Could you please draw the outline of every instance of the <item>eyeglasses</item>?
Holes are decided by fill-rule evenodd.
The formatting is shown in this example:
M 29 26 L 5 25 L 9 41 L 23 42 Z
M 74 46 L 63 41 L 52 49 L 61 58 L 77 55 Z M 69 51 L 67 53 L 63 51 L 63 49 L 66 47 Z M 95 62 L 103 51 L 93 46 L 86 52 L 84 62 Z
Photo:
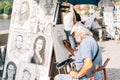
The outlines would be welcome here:
M 15 71 L 15 69 L 9 68 L 7 69 L 10 71 Z

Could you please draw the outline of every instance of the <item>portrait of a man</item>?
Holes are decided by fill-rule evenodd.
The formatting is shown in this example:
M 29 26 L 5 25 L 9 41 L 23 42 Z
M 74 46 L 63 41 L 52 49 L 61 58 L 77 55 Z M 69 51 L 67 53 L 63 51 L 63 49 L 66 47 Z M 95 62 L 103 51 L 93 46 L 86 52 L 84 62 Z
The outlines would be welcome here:
M 22 80 L 30 80 L 31 76 L 31 74 L 28 69 L 24 69 L 23 72 Z
M 16 80 L 35 80 L 35 73 L 36 65 L 29 63 L 24 62 L 20 62 L 19 65 L 19 69 L 16 76 Z
M 19 61 L 30 62 L 31 58 L 33 55 L 33 53 L 31 49 L 30 51 L 31 47 L 27 47 L 31 45 L 30 44 L 29 41 L 30 43 L 29 36 L 23 34 L 26 34 L 24 33 L 13 32 L 11 33 L 12 39 L 11 37 L 8 43 L 9 44 L 7 53 L 9 53 L 7 55 L 9 59 L 13 60 L 14 61 Z
M 15 44 L 14 49 L 11 50 L 8 56 L 10 59 L 18 59 L 19 61 L 20 57 L 21 59 L 24 52 L 22 48 L 23 48 L 23 36 L 21 35 L 17 35 L 15 39 Z

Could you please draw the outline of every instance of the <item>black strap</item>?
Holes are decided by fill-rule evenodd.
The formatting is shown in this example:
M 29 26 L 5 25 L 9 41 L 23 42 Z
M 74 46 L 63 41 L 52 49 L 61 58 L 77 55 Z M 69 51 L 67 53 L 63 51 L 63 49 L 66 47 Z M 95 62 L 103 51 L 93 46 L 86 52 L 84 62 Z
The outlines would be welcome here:
M 95 60 L 99 52 L 99 47 L 97 43 L 97 51 L 95 57 L 91 60 L 94 61 Z

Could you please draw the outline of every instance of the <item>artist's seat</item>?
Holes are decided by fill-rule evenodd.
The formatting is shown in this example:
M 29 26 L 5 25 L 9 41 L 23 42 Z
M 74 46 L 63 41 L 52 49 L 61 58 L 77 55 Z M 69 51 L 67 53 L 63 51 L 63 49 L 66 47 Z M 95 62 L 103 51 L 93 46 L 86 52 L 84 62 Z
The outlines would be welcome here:
M 90 77 L 93 77 L 96 72 L 99 71 L 103 70 L 104 80 L 107 80 L 106 67 L 110 59 L 111 58 L 107 58 L 103 65 L 101 66 L 96 65 L 96 66 L 94 70 L 91 74 Z M 90 80 L 94 80 L 94 78 L 92 79 L 87 79 Z

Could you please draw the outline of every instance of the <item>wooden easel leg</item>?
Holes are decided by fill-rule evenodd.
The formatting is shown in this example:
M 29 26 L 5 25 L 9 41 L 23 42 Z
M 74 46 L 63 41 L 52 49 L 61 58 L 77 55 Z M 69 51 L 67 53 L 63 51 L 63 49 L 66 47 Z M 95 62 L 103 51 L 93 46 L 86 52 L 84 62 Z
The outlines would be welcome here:
M 50 75 L 51 77 L 52 71 L 53 66 L 55 59 L 54 49 L 53 51 L 51 61 L 49 73 L 49 77 Z

